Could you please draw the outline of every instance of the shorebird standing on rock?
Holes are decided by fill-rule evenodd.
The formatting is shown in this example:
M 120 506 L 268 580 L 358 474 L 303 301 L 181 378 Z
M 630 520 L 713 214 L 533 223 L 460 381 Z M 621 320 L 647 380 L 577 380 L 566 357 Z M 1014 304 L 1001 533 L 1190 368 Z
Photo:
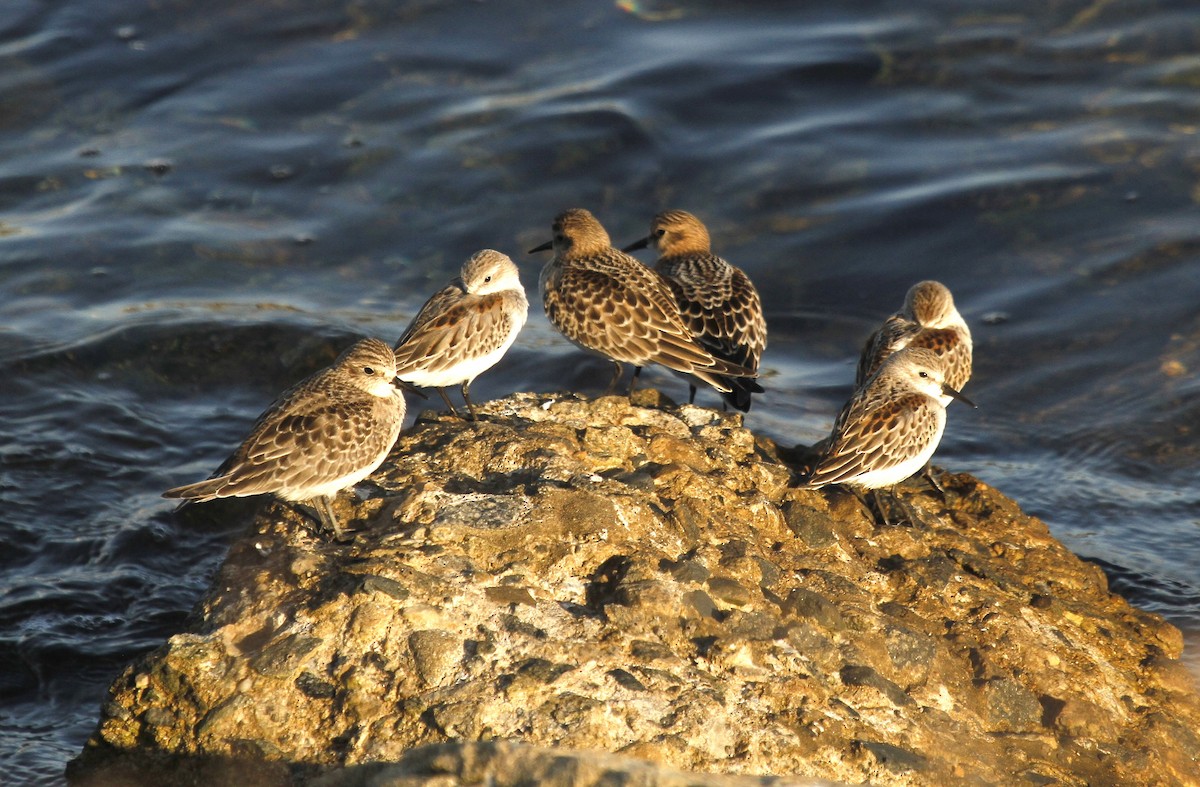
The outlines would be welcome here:
M 435 387 L 451 411 L 458 414 L 445 391 L 446 386 L 459 385 L 472 421 L 477 417 L 468 393 L 470 385 L 476 377 L 496 364 L 511 346 L 527 319 L 528 303 L 516 266 L 508 256 L 494 250 L 486 249 L 475 253 L 462 265 L 461 276 L 427 300 L 395 346 L 397 376 L 405 382 L 421 387 Z
M 270 494 L 291 502 L 311 502 L 321 523 L 337 538 L 342 535 L 328 498 L 364 479 L 382 463 L 398 437 L 405 412 L 405 399 L 396 385 L 395 358 L 390 346 L 374 338 L 358 341 L 339 356 L 334 364 L 308 377 L 282 394 L 255 422 L 248 437 L 209 479 L 164 491 L 163 497 L 197 501 Z
M 653 245 L 660 253 L 655 269 L 662 275 L 675 298 L 681 314 L 696 340 L 716 358 L 734 363 L 756 372 L 767 341 L 766 325 L 758 292 L 744 272 L 711 252 L 709 234 L 704 224 L 693 214 L 680 210 L 669 210 L 654 216 L 648 236 L 622 249 L 627 252 Z M 751 393 L 760 393 L 764 390 L 754 379 L 747 377 L 726 377 L 721 381 L 732 390 L 721 395 L 725 402 L 744 413 L 751 408 Z M 697 386 L 689 381 L 689 403 L 694 402 Z
M 616 368 L 608 390 L 613 391 L 620 379 L 623 362 L 636 366 L 630 394 L 642 367 L 655 362 L 674 371 L 700 379 L 721 393 L 731 393 L 728 377 L 754 377 L 754 370 L 717 357 L 695 340 L 663 278 L 631 256 L 612 247 L 609 235 L 589 211 L 573 208 L 554 218 L 552 240 L 529 251 L 533 253 L 551 249 L 556 253 L 540 274 L 540 285 L 545 311 L 551 323 L 577 346 L 610 359 Z
M 902 310 L 889 317 L 866 341 L 857 368 L 855 386 L 860 388 L 890 355 L 906 347 L 921 347 L 931 350 L 945 362 L 946 381 L 954 390 L 961 391 L 971 377 L 973 348 L 969 327 L 956 308 L 950 290 L 938 281 L 926 280 L 914 284 L 907 292 Z M 921 472 L 939 492 L 945 493 L 927 463 Z M 944 394 L 938 397 L 943 406 L 948 406 L 953 397 Z
M 845 486 L 857 491 L 891 489 L 926 466 L 940 442 L 946 422 L 946 411 L 942 397 L 957 399 L 973 407 L 973 403 L 946 382 L 947 362 L 930 349 L 910 347 L 899 350 L 888 357 L 865 383 L 858 387 L 837 417 L 828 443 L 803 484 L 809 489 L 834 484 Z

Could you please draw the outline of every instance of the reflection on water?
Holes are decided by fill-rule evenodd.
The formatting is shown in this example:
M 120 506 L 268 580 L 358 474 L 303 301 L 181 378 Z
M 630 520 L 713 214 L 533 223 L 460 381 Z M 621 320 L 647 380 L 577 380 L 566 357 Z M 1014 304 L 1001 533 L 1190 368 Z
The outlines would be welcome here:
M 530 288 L 543 261 L 520 253 L 544 239 L 551 217 L 568 206 L 590 207 L 616 237 L 638 237 L 658 209 L 685 207 L 709 224 L 716 251 L 749 272 L 762 290 L 772 332 L 761 399 L 747 423 L 787 444 L 818 439 L 847 395 L 860 342 L 918 279 L 947 282 L 976 336 L 975 411 L 954 407 L 938 462 L 980 475 L 1040 516 L 1078 553 L 1101 561 L 1115 589 L 1198 636 L 1196 424 L 1200 417 L 1200 283 L 1195 215 L 1200 117 L 1194 12 L 1189 3 L 1043 5 L 858 2 L 823 8 L 654 2 L 523 4 L 502 0 L 465 5 L 377 0 L 340 7 L 312 0 L 268 4 L 175 0 L 166 8 L 131 2 L 14 0 L 0 24 L 0 392 L 0 584 L 0 732 L 17 782 L 54 781 L 91 729 L 104 689 L 120 666 L 177 630 L 239 527 L 210 516 L 179 520 L 159 492 L 215 467 L 266 403 L 363 333 L 394 339 L 422 301 L 480 247 L 495 247 L 520 260 Z M 472 387 L 478 400 L 519 389 L 600 391 L 609 372 L 555 335 L 535 306 L 527 329 L 504 361 Z M 648 369 L 648 381 L 681 398 L 679 380 Z

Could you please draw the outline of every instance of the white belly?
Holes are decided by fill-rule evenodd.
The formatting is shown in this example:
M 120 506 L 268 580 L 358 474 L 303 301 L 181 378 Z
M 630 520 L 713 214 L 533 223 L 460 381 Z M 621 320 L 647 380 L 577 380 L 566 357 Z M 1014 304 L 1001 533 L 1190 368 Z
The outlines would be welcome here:
M 380 466 L 387 455 L 386 451 L 371 465 L 327 482 L 319 485 L 300 488 L 293 488 L 281 489 L 276 493 L 278 497 L 290 501 L 302 502 L 318 497 L 332 497 L 342 490 L 353 486 L 366 478 Z
M 441 388 L 470 383 L 480 374 L 494 366 L 504 355 L 513 343 L 521 327 L 517 325 L 515 330 L 511 331 L 502 345 L 484 355 L 467 355 L 459 361 L 435 370 L 415 369 L 402 375 L 400 379 L 407 383 L 424 388 Z
M 888 468 L 867 471 L 846 484 L 866 489 L 888 488 L 905 480 L 922 470 L 932 457 L 940 441 L 944 428 L 944 421 L 939 426 L 936 432 L 922 451 L 914 456 L 900 463 Z

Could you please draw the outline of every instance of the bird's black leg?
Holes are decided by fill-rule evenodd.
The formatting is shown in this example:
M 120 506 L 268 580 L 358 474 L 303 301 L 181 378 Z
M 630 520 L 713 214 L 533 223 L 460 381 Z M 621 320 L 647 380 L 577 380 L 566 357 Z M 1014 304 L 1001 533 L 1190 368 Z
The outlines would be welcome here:
M 459 414 L 452 403 L 444 388 L 439 387 L 437 390 L 439 394 L 452 414 L 459 417 Z
M 629 391 L 629 395 L 631 399 L 635 390 L 636 384 L 642 370 L 642 366 L 635 366 L 635 370 L 631 379 Z
M 900 508 L 907 519 L 910 526 L 917 526 L 918 518 L 912 505 L 900 499 L 896 493 L 897 485 L 894 485 L 888 489 L 888 495 L 892 503 Z
M 604 395 L 611 395 L 616 389 L 616 387 L 620 380 L 623 370 L 621 363 L 613 360 L 614 368 L 614 373 L 609 385 Z
M 941 496 L 944 503 L 946 500 L 946 494 L 945 490 L 940 483 L 936 479 L 933 474 L 931 464 L 927 462 L 921 472 L 923 476 L 930 484 Z
M 333 536 L 335 540 L 341 540 L 343 536 L 343 532 L 338 524 L 336 516 L 332 508 L 329 498 L 326 496 L 319 496 L 310 500 L 309 503 L 316 512 L 321 524 L 325 530 Z
M 876 490 L 870 490 L 870 500 L 867 496 L 867 490 L 863 490 L 853 487 L 843 487 L 849 490 L 865 509 L 866 509 L 874 522 L 878 523 L 881 519 L 885 526 L 888 522 L 886 514 L 880 506 Z
M 892 524 L 888 516 L 888 511 L 884 504 L 884 502 L 880 495 L 880 489 L 872 490 L 872 495 L 881 521 L 884 526 L 889 526 Z M 887 494 L 889 504 L 894 503 L 895 501 L 894 493 L 890 491 Z
M 470 420 L 474 421 L 478 420 L 475 410 L 469 396 L 469 389 L 470 381 L 467 381 L 461 384 L 461 391 L 468 410 L 470 414 Z

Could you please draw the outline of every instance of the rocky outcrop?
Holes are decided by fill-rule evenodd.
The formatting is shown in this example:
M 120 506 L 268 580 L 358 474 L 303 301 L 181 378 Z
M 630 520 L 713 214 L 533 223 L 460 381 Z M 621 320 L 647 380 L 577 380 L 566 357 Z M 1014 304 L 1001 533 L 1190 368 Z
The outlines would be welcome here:
M 628 399 L 518 395 L 482 406 L 479 424 L 426 414 L 401 440 L 374 482 L 339 500 L 339 515 L 359 528 L 353 542 L 335 544 L 314 534 L 303 517 L 279 503 L 263 506 L 250 534 L 236 542 L 190 629 L 131 666 L 115 683 L 97 731 L 69 772 L 76 784 L 108 784 L 171 771 L 198 780 L 234 767 L 241 782 L 347 784 L 699 784 L 711 773 L 747 776 L 712 784 L 800 784 L 816 779 L 885 785 L 1185 784 L 1196 778 L 1200 700 L 1179 658 L 1183 644 L 1178 630 L 1109 593 L 1100 569 L 1075 557 L 1010 500 L 971 476 L 940 474 L 944 496 L 921 480 L 902 485 L 889 525 L 883 525 L 850 493 L 794 488 L 795 456 L 741 427 L 740 419 L 697 407 L 633 406 Z

